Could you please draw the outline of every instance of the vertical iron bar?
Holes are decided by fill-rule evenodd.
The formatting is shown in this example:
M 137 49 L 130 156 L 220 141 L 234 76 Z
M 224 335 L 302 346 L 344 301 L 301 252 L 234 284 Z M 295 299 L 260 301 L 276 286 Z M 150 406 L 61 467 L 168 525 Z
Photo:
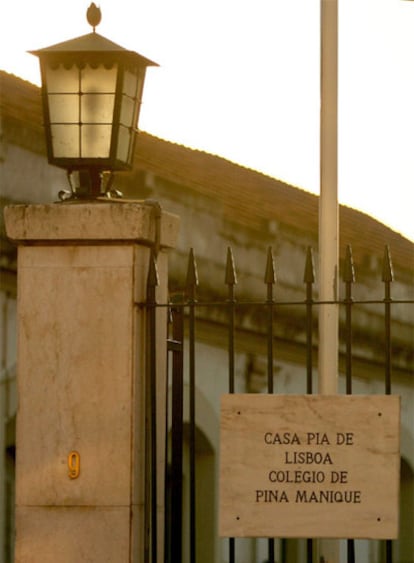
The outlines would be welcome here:
M 153 326 L 150 320 L 153 306 L 152 301 L 152 291 L 147 287 L 147 306 L 146 335 L 147 341 L 146 345 L 147 349 L 146 362 L 145 385 L 145 435 L 144 439 L 145 443 L 144 478 L 144 544 L 144 563 L 150 563 L 151 525 L 151 497 L 150 493 L 151 479 L 151 450 L 150 421 L 151 417 L 150 408 L 150 393 L 151 369 L 150 347 L 149 343 L 156 337 L 153 334 Z
M 164 430 L 165 434 L 165 440 L 164 457 L 165 461 L 164 472 L 164 563 L 170 563 L 170 542 L 171 544 L 170 531 L 171 513 L 170 492 L 171 488 L 170 483 L 170 474 L 169 470 L 170 466 L 170 448 L 168 443 L 169 425 L 170 418 L 169 417 L 170 408 L 169 407 L 170 395 L 169 391 L 170 387 L 170 354 L 171 350 L 170 343 L 170 328 L 172 325 L 172 320 L 171 309 L 168 309 L 167 318 L 167 359 L 165 383 L 165 426 Z
M 386 395 L 391 395 L 391 312 L 391 305 L 392 301 L 391 294 L 391 284 L 394 279 L 393 269 L 389 247 L 386 245 L 384 252 L 382 279 L 384 283 L 385 331 L 385 391 Z M 392 540 L 385 540 L 386 556 L 386 563 L 392 563 L 393 559 L 392 546 Z
M 384 286 L 385 293 L 384 294 L 385 318 L 385 394 L 391 394 L 391 305 L 392 301 L 391 296 L 391 284 L 394 278 L 393 269 L 389 247 L 385 246 L 384 257 L 382 279 Z
M 352 308 L 353 304 L 352 291 L 352 285 L 355 281 L 355 274 L 351 247 L 348 244 L 346 251 L 343 280 L 344 278 L 346 295 L 345 294 L 346 331 L 345 335 L 346 339 L 346 394 L 352 394 Z
M 306 541 L 307 557 L 307 563 L 312 563 L 313 561 L 313 542 L 312 538 L 308 538 Z
M 191 249 L 189 257 L 187 273 L 186 286 L 189 308 L 189 381 L 190 391 L 189 404 L 190 426 L 190 529 L 190 563 L 195 563 L 196 559 L 196 474 L 195 449 L 195 442 L 196 438 L 195 429 L 196 425 L 195 416 L 195 314 L 196 288 L 198 285 L 198 276 L 196 263 L 193 249 Z
M 228 340 L 228 381 L 229 393 L 233 394 L 235 389 L 234 358 L 234 337 L 235 315 L 235 296 L 234 287 L 237 283 L 237 279 L 232 251 L 228 246 L 227 255 L 225 282 L 228 287 L 228 313 L 229 317 Z M 235 563 L 235 538 L 229 538 L 229 563 Z
M 304 274 L 304 282 L 306 285 L 306 361 L 307 383 L 307 394 L 312 394 L 313 390 L 313 309 L 313 285 L 315 281 L 315 275 L 314 262 L 312 248 L 308 246 Z
M 234 263 L 233 253 L 230 247 L 228 247 L 227 255 L 226 272 L 225 282 L 228 287 L 228 294 L 229 324 L 229 337 L 228 335 L 229 345 L 229 393 L 234 393 L 234 330 L 235 308 L 235 296 L 234 287 L 237 283 L 237 278 Z
M 393 559 L 392 546 L 392 540 L 386 540 L 386 563 L 392 563 Z
M 306 390 L 307 394 L 313 394 L 313 285 L 315 281 L 315 272 L 312 248 L 308 246 L 305 266 L 304 279 L 306 286 L 306 365 L 307 381 Z M 306 541 L 307 559 L 307 563 L 313 563 L 313 540 L 309 537 Z
M 172 341 L 171 327 L 173 322 L 171 309 L 169 307 L 167 317 L 167 347 L 166 370 L 166 380 L 165 387 L 166 399 L 165 403 L 166 407 L 165 414 L 165 450 L 164 454 L 165 458 L 164 477 L 164 559 L 164 563 L 170 563 L 171 559 L 171 489 L 172 491 L 170 469 L 171 463 L 169 441 L 169 419 L 170 405 L 169 407 L 170 395 L 169 390 L 171 381 L 172 388 L 172 382 L 170 376 L 170 353 L 173 349 L 171 345 Z
M 355 563 L 355 544 L 354 539 L 347 539 L 347 563 Z
M 273 369 L 273 320 L 274 300 L 273 291 L 275 282 L 276 284 L 276 279 L 273 255 L 271 246 L 268 249 L 265 277 L 264 281 L 267 286 L 267 301 L 266 299 L 268 317 L 267 315 L 267 390 L 269 394 L 274 394 Z
M 346 249 L 346 254 L 345 258 L 343 279 L 345 283 L 345 326 L 345 341 L 346 350 L 345 354 L 346 370 L 346 394 L 352 394 L 352 309 L 353 305 L 352 290 L 352 285 L 355 281 L 355 273 L 351 246 L 349 244 Z M 353 539 L 347 539 L 347 563 L 355 563 L 355 543 Z
M 151 377 L 151 469 L 152 473 L 151 478 L 151 540 L 152 562 L 157 562 L 157 545 L 158 541 L 157 536 L 157 481 L 157 420 L 156 397 L 156 374 L 155 363 L 156 359 L 155 344 L 155 337 L 151 344 L 152 351 L 151 356 L 154 364 L 153 377 Z M 155 319 L 156 315 L 156 310 L 154 306 L 152 317 L 154 326 L 153 333 L 154 335 L 156 332 L 156 323 Z
M 146 414 L 145 419 L 146 430 L 145 435 L 145 513 L 144 519 L 145 523 L 144 558 L 146 563 L 156 563 L 157 557 L 157 472 L 156 410 L 156 288 L 159 284 L 155 254 L 151 252 L 147 282 L 147 337 L 146 378 L 145 393 L 146 399 L 145 410 Z
M 183 435 L 183 352 L 184 315 L 182 307 L 172 305 L 171 311 L 173 327 L 172 334 L 173 339 L 170 343 L 170 348 L 173 356 L 172 365 L 172 410 L 171 433 L 172 446 L 171 467 L 171 562 L 182 561 L 182 495 Z
M 273 255 L 271 247 L 268 247 L 267 260 L 264 282 L 267 286 L 267 298 L 266 302 L 267 308 L 267 391 L 270 395 L 274 393 L 273 371 L 273 342 L 274 338 L 273 331 L 273 319 L 274 301 L 273 290 L 276 279 Z M 268 543 L 268 563 L 275 563 L 275 542 L 273 538 L 269 538 Z
M 281 563 L 287 563 L 287 541 L 285 538 L 281 540 Z

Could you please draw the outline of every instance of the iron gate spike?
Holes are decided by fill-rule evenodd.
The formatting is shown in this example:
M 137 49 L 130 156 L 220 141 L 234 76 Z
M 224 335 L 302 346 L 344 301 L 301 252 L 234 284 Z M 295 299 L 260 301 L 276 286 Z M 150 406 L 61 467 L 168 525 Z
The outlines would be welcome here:
M 347 245 L 346 250 L 345 262 L 344 263 L 343 281 L 347 283 L 354 283 L 356 279 L 355 276 L 355 272 L 353 260 L 352 249 L 350 245 Z
M 225 279 L 225 284 L 228 285 L 236 285 L 237 283 L 237 276 L 235 268 L 233 255 L 231 247 L 228 247 L 227 252 L 226 272 Z
M 308 246 L 307 251 L 305 267 L 304 276 L 303 281 L 306 283 L 314 283 L 315 281 L 315 272 L 313 254 L 312 247 Z
M 159 285 L 159 279 L 157 266 L 154 253 L 152 249 L 150 258 L 147 282 L 148 287 L 155 287 Z
M 186 287 L 187 291 L 192 290 L 199 285 L 197 265 L 193 248 L 191 248 L 189 255 L 187 272 L 186 279 Z
M 264 282 L 269 285 L 276 283 L 277 279 L 276 280 L 275 267 L 273 254 L 271 245 L 268 248 L 267 255 L 267 259 L 265 275 Z
M 385 282 L 393 282 L 394 278 L 394 275 L 392 263 L 390 249 L 388 245 L 386 245 L 384 251 L 383 265 L 382 276 L 382 281 Z

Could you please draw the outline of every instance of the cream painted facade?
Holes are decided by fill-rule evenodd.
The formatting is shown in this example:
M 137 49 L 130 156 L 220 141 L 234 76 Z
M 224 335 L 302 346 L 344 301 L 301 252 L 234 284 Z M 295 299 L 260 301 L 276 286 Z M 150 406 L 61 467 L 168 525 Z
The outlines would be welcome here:
M 279 300 L 298 300 L 304 298 L 303 275 L 307 245 L 317 248 L 317 235 L 310 223 L 290 225 L 283 218 L 291 212 L 284 201 L 275 219 L 249 221 L 249 213 L 253 218 L 259 215 L 254 206 L 238 215 L 243 204 L 236 186 L 230 186 L 221 178 L 222 160 L 212 156 L 213 169 L 209 168 L 211 184 L 218 186 L 217 190 L 203 191 L 187 166 L 197 154 L 181 146 L 184 162 L 145 162 L 140 158 L 131 175 L 119 175 L 118 185 L 128 198 L 158 200 L 162 208 L 182 218 L 176 249 L 169 258 L 171 292 L 183 290 L 189 248 L 193 246 L 197 259 L 201 294 L 208 296 L 225 293 L 224 276 L 226 250 L 229 245 L 233 248 L 239 281 L 235 291 L 239 298 L 265 298 L 265 287 L 263 281 L 267 246 L 273 245 L 277 271 L 276 295 Z M 198 325 L 196 350 L 197 354 L 197 425 L 200 438 L 197 449 L 197 485 L 199 517 L 202 521 L 199 536 L 200 563 L 223 563 L 228 560 L 226 540 L 219 540 L 217 535 L 219 414 L 219 396 L 227 390 L 227 352 L 218 311 L 212 310 Z M 17 408 L 16 379 L 16 262 L 13 248 L 4 238 L 1 259 L 1 322 L 1 386 L 0 419 L 6 422 L 0 429 L 0 448 L 7 453 L 0 463 L 1 502 L 0 523 L 4 549 L 0 557 L 0 563 L 11 562 L 12 547 L 14 436 L 15 415 Z M 30 116 L 17 115 L 2 108 L 2 137 L 0 143 L 0 187 L 2 203 L 50 203 L 67 183 L 64 172 L 48 165 L 43 153 L 41 132 Z M 414 371 L 414 311 L 412 304 L 395 307 L 397 319 L 393 326 L 393 365 L 392 392 L 402 395 L 401 434 L 402 478 L 401 487 L 401 541 L 395 543 L 395 560 L 401 563 L 414 563 Z M 367 232 L 357 232 L 360 242 L 355 256 L 357 281 L 355 288 L 355 299 L 382 299 L 383 291 L 381 280 L 382 254 L 378 250 L 377 239 L 382 246 L 392 241 L 391 248 L 399 257 L 399 247 L 411 249 L 411 260 L 395 259 L 395 282 L 391 285 L 394 299 L 414 299 L 413 247 L 383 226 L 361 217 L 355 211 L 355 225 L 365 224 Z M 384 393 L 382 346 L 383 312 L 381 306 L 365 306 L 354 310 L 355 334 L 354 350 L 357 360 L 354 370 L 354 393 Z M 303 321 L 299 313 L 293 310 L 282 317 L 275 348 L 275 390 L 284 393 L 304 393 L 306 386 L 304 370 Z M 236 351 L 236 391 L 260 392 L 265 389 L 265 359 L 256 321 L 250 310 L 244 318 Z M 263 563 L 267 557 L 265 539 L 237 540 L 238 563 Z M 377 542 L 356 541 L 357 560 L 369 563 L 381 563 L 383 559 Z M 305 547 L 303 539 L 287 543 L 287 561 L 305 561 Z M 236 166 L 233 172 L 241 177 L 252 176 L 252 194 L 261 178 Z M 234 202 L 234 216 L 229 211 L 222 197 L 230 191 Z M 286 185 L 282 188 L 298 207 L 296 188 Z M 165 142 L 155 139 L 154 154 L 163 148 Z M 343 363 L 341 363 L 340 392 L 344 391 Z M 345 561 L 345 544 L 341 541 L 341 560 Z M 351 212 L 347 234 L 352 231 L 353 216 Z M 350 241 L 343 235 L 342 249 Z M 25 84 L 20 83 L 19 88 L 25 93 Z M 188 384 L 188 365 L 184 366 Z M 184 414 L 188 422 L 188 404 Z M 189 456 L 186 445 L 183 454 Z M 183 563 L 188 561 L 187 550 Z

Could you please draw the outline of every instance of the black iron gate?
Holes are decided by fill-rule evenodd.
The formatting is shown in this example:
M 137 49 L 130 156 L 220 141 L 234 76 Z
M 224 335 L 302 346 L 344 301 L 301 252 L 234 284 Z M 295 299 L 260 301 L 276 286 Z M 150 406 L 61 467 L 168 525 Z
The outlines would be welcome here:
M 277 379 L 274 372 L 275 347 L 278 313 L 285 307 L 299 307 L 303 312 L 306 350 L 303 393 L 313 394 L 313 373 L 317 351 L 314 341 L 317 324 L 317 308 L 325 303 L 314 299 L 315 276 L 312 250 L 308 248 L 304 272 L 304 292 L 302 301 L 279 301 L 276 297 L 277 282 L 272 249 L 268 249 L 264 275 L 264 299 L 257 301 L 244 301 L 236 298 L 237 277 L 232 250 L 228 247 L 224 281 L 226 287 L 225 295 L 215 301 L 198 299 L 198 278 L 196 261 L 192 249 L 189 255 L 186 283 L 183 293 L 171 297 L 168 303 L 156 303 L 155 290 L 158 282 L 155 255 L 152 255 L 148 278 L 147 317 L 148 342 L 146 387 L 147 391 L 146 494 L 146 563 L 182 563 L 186 551 L 185 561 L 197 563 L 197 517 L 205 508 L 196 502 L 196 332 L 199 312 L 204 308 L 215 307 L 221 310 L 226 333 L 227 367 L 227 393 L 235 393 L 235 340 L 237 329 L 236 315 L 246 307 L 254 307 L 260 317 L 262 329 L 261 335 L 266 353 L 266 392 L 270 394 L 278 392 Z M 382 307 L 383 325 L 383 387 L 385 394 L 391 394 L 392 356 L 392 307 L 397 304 L 414 305 L 414 300 L 396 300 L 391 297 L 391 285 L 394 277 L 389 248 L 385 247 L 382 273 L 383 299 L 357 301 L 353 296 L 355 274 L 351 248 L 348 246 L 343 267 L 344 298 L 334 302 L 343 309 L 340 331 L 346 394 L 352 394 L 354 356 L 353 351 L 353 312 L 355 307 L 372 305 Z M 155 373 L 156 310 L 161 307 L 167 308 L 169 321 L 168 352 L 168 377 L 167 386 L 169 398 L 165 422 L 169 438 L 166 442 L 165 507 L 164 562 L 157 561 L 158 534 L 157 530 L 156 431 L 157 423 Z M 189 446 L 188 465 L 189 485 L 188 503 L 183 506 L 183 451 L 184 429 L 183 417 L 184 393 L 184 353 L 187 363 L 189 419 L 186 436 Z M 268 539 L 267 563 L 286 563 L 288 559 L 286 539 Z M 383 544 L 381 561 L 393 562 L 393 542 L 387 539 Z M 229 538 L 227 561 L 236 563 L 238 542 L 235 538 Z M 316 561 L 314 540 L 309 538 L 306 542 L 306 563 Z M 354 540 L 350 538 L 347 542 L 347 562 L 356 561 Z M 184 512 L 189 520 L 188 532 L 184 538 L 183 529 Z M 277 559 L 275 544 L 278 540 Z

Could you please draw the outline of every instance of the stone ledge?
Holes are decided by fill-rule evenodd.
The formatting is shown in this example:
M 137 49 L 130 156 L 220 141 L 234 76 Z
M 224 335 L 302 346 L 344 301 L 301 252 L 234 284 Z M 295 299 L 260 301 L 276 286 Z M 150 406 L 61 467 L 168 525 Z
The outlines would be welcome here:
M 101 200 L 93 203 L 59 203 L 40 205 L 11 205 L 6 207 L 4 211 L 7 237 L 19 244 L 40 242 L 48 243 L 60 241 L 64 242 L 107 241 L 138 241 L 143 244 L 159 244 L 160 247 L 171 248 L 175 246 L 179 229 L 179 217 L 165 211 L 155 202 L 139 202 L 131 200 Z

